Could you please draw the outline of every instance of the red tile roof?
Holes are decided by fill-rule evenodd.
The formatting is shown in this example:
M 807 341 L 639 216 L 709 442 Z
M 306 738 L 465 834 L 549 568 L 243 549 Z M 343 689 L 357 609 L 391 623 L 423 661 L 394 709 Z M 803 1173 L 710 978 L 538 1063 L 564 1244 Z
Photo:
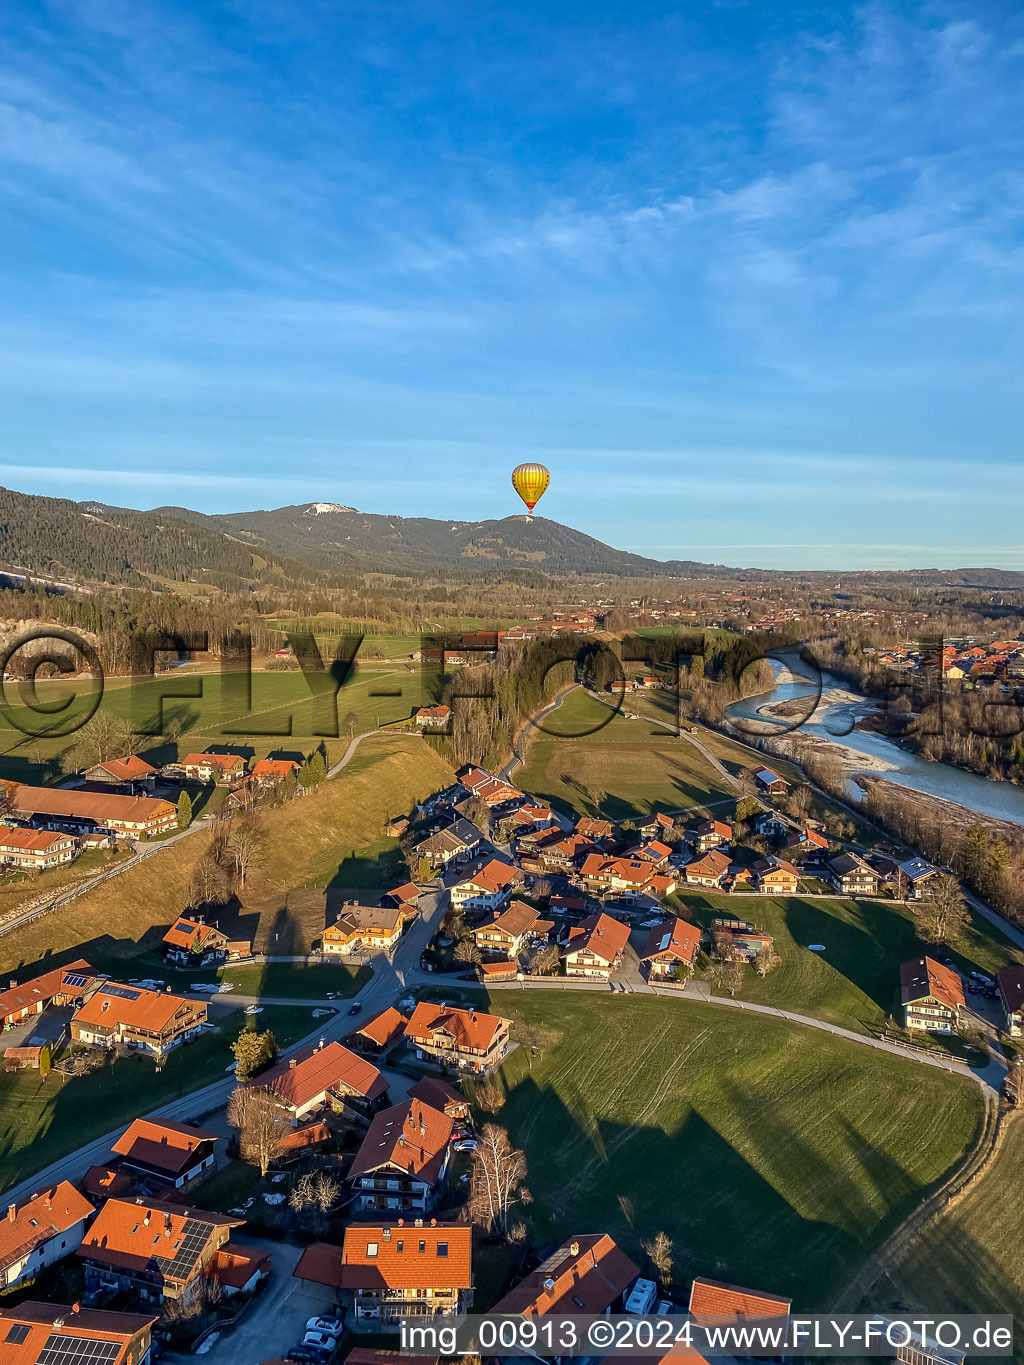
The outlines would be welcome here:
M 676 918 L 652 927 L 645 946 L 640 956 L 642 960 L 649 960 L 656 957 L 674 959 L 692 964 L 699 946 L 701 930 L 686 921 Z
M 20 816 L 50 815 L 60 818 L 91 820 L 102 827 L 109 822 L 120 824 L 149 824 L 177 818 L 176 806 L 162 799 L 89 792 L 71 789 L 45 788 L 17 785 L 13 793 L 13 807 Z
M 131 1271 L 159 1269 L 165 1279 L 186 1285 L 202 1265 L 217 1229 L 243 1226 L 245 1219 L 164 1202 L 110 1198 L 101 1208 L 77 1253 L 81 1258 Z
M 106 1357 L 106 1365 L 126 1365 L 129 1348 L 133 1342 L 140 1341 L 157 1320 L 155 1316 L 81 1308 L 77 1305 L 25 1301 L 15 1307 L 0 1309 L 0 1362 L 4 1365 L 36 1365 L 48 1344 L 57 1345 L 61 1336 L 67 1341 L 69 1352 L 74 1339 L 113 1344 L 118 1347 L 116 1355 Z M 22 1341 L 16 1344 L 11 1339 L 12 1329 L 18 1326 L 28 1329 Z M 133 1354 L 136 1363 L 141 1353 L 137 1348 Z
M 629 937 L 629 927 L 607 914 L 602 912 L 582 921 L 577 925 L 570 928 L 566 952 L 572 954 L 586 949 L 610 964 L 624 951 Z
M 166 1119 L 151 1120 L 141 1118 L 135 1120 L 114 1144 L 111 1150 L 132 1162 L 137 1162 L 177 1175 L 186 1167 L 197 1150 L 205 1144 L 216 1142 L 216 1135 Z
M 230 772 L 235 770 L 237 766 L 245 767 L 245 760 L 240 755 L 209 753 L 193 753 L 178 761 L 180 767 L 204 767 L 216 768 L 223 772 Z
M 342 1251 L 340 1281 L 342 1289 L 407 1290 L 419 1288 L 468 1289 L 472 1287 L 471 1250 L 472 1228 L 468 1225 L 414 1226 L 400 1223 L 389 1227 L 353 1225 L 346 1227 Z
M 74 841 L 68 834 L 54 831 L 37 830 L 27 828 L 2 826 L 0 830 L 0 845 L 6 850 L 16 850 L 28 853 L 46 853 L 56 844 L 73 845 Z
M 292 773 L 298 771 L 299 767 L 298 763 L 293 760 L 286 760 L 265 758 L 257 761 L 252 768 L 250 776 L 257 780 L 283 781 Z
M 270 1254 L 262 1249 L 228 1241 L 218 1249 L 213 1260 L 213 1274 L 220 1283 L 236 1290 L 243 1290 L 256 1273 L 269 1273 L 272 1265 Z
M 164 935 L 162 942 L 187 950 L 204 949 L 209 946 L 225 945 L 228 937 L 215 927 L 181 916 Z
M 253 1084 L 271 1090 L 290 1106 L 300 1109 L 338 1085 L 374 1101 L 387 1092 L 387 1081 L 373 1064 L 336 1041 L 322 1047 L 308 1046 L 259 1076 Z
M 295 1278 L 336 1288 L 341 1288 L 342 1249 L 335 1245 L 321 1242 L 309 1244 L 303 1252 L 293 1272 Z
M 86 960 L 78 960 L 64 967 L 58 968 L 0 992 L 0 1021 L 19 1013 L 24 1009 L 32 1009 L 41 1004 L 45 1009 L 56 995 L 66 994 L 80 997 L 83 992 L 94 981 L 94 970 Z M 85 978 L 85 984 L 71 984 L 69 978 Z
M 788 1317 L 792 1301 L 782 1297 L 742 1288 L 725 1283 L 699 1277 L 693 1280 L 689 1306 L 690 1313 L 697 1318 L 765 1318 Z
M 167 993 L 131 987 L 115 982 L 104 982 L 74 1015 L 74 1023 L 111 1026 L 121 1024 L 127 1027 L 159 1032 L 166 1028 L 181 1007 L 186 1006 L 199 1018 L 206 1018 L 206 1004 Z
M 116 782 L 123 783 L 144 778 L 156 774 L 156 769 L 135 754 L 123 757 L 109 760 L 94 764 L 92 768 L 101 768 Z
M 530 1317 L 546 1313 L 567 1314 L 602 1314 L 614 1304 L 640 1272 L 638 1268 L 607 1234 L 589 1234 L 572 1238 L 518 1284 L 490 1311 L 496 1314 L 519 1314 Z
M 414 1040 L 430 1041 L 434 1033 L 442 1033 L 452 1038 L 458 1047 L 477 1049 L 486 1052 L 503 1026 L 508 1027 L 509 1021 L 501 1017 L 474 1010 L 467 1010 L 452 1006 L 446 1006 L 423 1001 L 417 1004 L 406 1028 L 406 1036 Z
M 964 1006 L 965 999 L 962 981 L 959 973 L 926 956 L 900 965 L 901 1003 L 908 1004 L 932 996 L 952 1009 L 958 1010 Z
M 387 1048 L 399 1039 L 403 1037 L 408 1020 L 396 1007 L 391 1006 L 368 1018 L 360 1027 L 355 1028 L 349 1036 L 360 1036 L 381 1048 Z
M 417 1099 L 409 1099 L 375 1115 L 349 1170 L 350 1179 L 384 1167 L 397 1169 L 431 1184 L 437 1180 L 445 1158 L 452 1131 L 452 1118 Z
M 35 1247 L 68 1230 L 93 1213 L 93 1205 L 67 1181 L 62 1181 L 10 1206 L 7 1214 L 0 1222 L 0 1270 L 17 1263 Z
M 435 1109 L 447 1112 L 449 1108 L 460 1109 L 468 1108 L 468 1102 L 463 1094 L 446 1081 L 436 1077 L 424 1076 L 411 1086 L 408 1093 L 410 1098 L 418 1099 Z

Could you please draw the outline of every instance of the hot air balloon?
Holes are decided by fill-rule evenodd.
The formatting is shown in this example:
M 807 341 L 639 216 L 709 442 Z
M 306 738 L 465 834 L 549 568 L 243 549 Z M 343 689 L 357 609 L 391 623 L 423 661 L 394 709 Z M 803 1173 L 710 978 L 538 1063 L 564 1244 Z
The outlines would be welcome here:
M 530 515 L 550 484 L 550 472 L 545 466 L 535 463 L 522 463 L 513 470 L 511 478 L 512 485 L 525 504 Z

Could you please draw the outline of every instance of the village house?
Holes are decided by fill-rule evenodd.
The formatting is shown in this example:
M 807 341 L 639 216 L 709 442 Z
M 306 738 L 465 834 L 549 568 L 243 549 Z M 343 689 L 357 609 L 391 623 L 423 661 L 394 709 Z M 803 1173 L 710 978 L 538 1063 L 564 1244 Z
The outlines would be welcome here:
M 693 968 L 701 937 L 701 930 L 682 919 L 674 918 L 651 928 L 646 944 L 640 955 L 641 965 L 646 968 L 648 979 L 653 981 L 677 977 L 676 967 L 685 972 Z
M 306 1046 L 257 1077 L 252 1083 L 252 1087 L 271 1091 L 294 1126 L 325 1108 L 340 1108 L 350 1115 L 364 1120 L 387 1099 L 387 1080 L 372 1063 L 337 1042 L 325 1043 L 322 1039 L 319 1044 Z
M 731 956 L 743 957 L 752 962 L 761 951 L 771 951 L 773 944 L 773 936 L 749 923 L 738 919 L 727 917 L 714 917 L 711 922 L 710 934 L 713 945 L 718 948 L 727 950 Z
M 783 838 L 787 833 L 788 825 L 774 811 L 761 811 L 753 819 L 753 826 L 755 833 L 764 838 L 772 840 Z
M 772 770 L 766 767 L 755 769 L 752 775 L 755 782 L 761 791 L 774 795 L 783 795 L 789 790 L 789 784 Z
M 72 1305 L 34 1301 L 26 1301 L 0 1311 L 0 1341 L 4 1346 L 3 1365 L 79 1365 L 82 1361 L 95 1365 L 151 1365 L 151 1330 L 157 1319 L 151 1315 L 83 1309 L 78 1303 Z
M 181 917 L 167 932 L 163 938 L 165 961 L 176 966 L 202 967 L 223 961 L 227 954 L 228 936 L 214 926 L 206 924 L 202 921 Z
M 140 1119 L 135 1120 L 114 1144 L 112 1150 L 120 1158 L 119 1167 L 179 1189 L 214 1168 L 216 1135 L 197 1128 L 167 1119 Z
M 518 808 L 511 817 L 511 823 L 518 831 L 539 830 L 550 828 L 555 822 L 554 814 L 550 807 L 542 807 L 529 804 Z
M 864 859 L 853 853 L 846 852 L 826 862 L 826 874 L 829 881 L 844 896 L 877 896 L 880 888 L 880 879 L 878 874 Z
M 240 755 L 228 754 L 204 753 L 200 754 L 190 754 L 170 768 L 178 768 L 187 780 L 200 782 L 205 784 L 212 783 L 230 784 L 240 781 L 246 774 L 246 759 Z
M 620 964 L 629 936 L 629 927 L 604 912 L 586 919 L 568 929 L 563 955 L 566 976 L 609 980 L 614 969 Z
M 442 1067 L 485 1075 L 495 1070 L 510 1049 L 510 1021 L 501 1017 L 481 1012 L 472 1007 L 465 1009 L 422 1001 L 416 1005 L 405 1031 L 407 1039 L 419 1056 L 439 1063 Z
M 490 1311 L 496 1315 L 507 1314 L 531 1318 L 547 1314 L 566 1315 L 606 1315 L 621 1307 L 626 1292 L 640 1274 L 639 1269 L 608 1234 L 585 1234 L 572 1237 L 510 1290 Z
M 634 822 L 638 833 L 642 839 L 649 839 L 660 838 L 668 832 L 674 829 L 674 820 L 672 816 L 662 813 L 653 813 L 639 818 Z
M 447 727 L 451 716 L 451 708 L 443 704 L 419 708 L 414 711 L 412 719 L 420 729 L 443 729 Z
M 401 908 L 394 906 L 365 906 L 352 903 L 343 907 L 334 924 L 324 928 L 321 943 L 324 956 L 345 956 L 357 951 L 383 952 L 390 957 L 399 943 L 405 919 Z
M 407 882 L 390 890 L 381 897 L 380 904 L 384 906 L 396 906 L 402 913 L 403 919 L 408 920 L 415 918 L 420 897 L 422 893 L 421 888 L 413 882 Z
M 117 1294 L 126 1294 L 136 1301 L 156 1305 L 166 1300 L 191 1301 L 201 1290 L 218 1250 L 229 1242 L 231 1229 L 242 1226 L 246 1220 L 169 1203 L 111 1198 L 104 1203 L 76 1253 L 84 1261 L 86 1294 L 93 1302 Z
M 7 989 L 0 992 L 0 1028 L 6 1029 L 32 1016 L 39 1015 L 48 1007 L 79 1006 L 96 984 L 95 970 L 84 960 L 79 960 L 64 967 L 54 969 L 20 984 L 12 981 Z
M 547 838 L 536 848 L 535 856 L 542 867 L 547 870 L 558 871 L 567 871 L 582 865 L 591 854 L 600 852 L 598 845 L 590 838 L 577 832 L 562 836 L 558 830 L 547 831 Z M 520 851 L 525 853 L 523 846 L 525 840 L 520 842 Z M 607 855 L 601 853 L 602 859 Z
M 36 828 L 81 834 L 98 834 L 106 836 L 152 837 L 177 827 L 177 807 L 172 803 L 161 799 L 67 789 L 4 784 L 10 794 L 12 815 Z
M 403 1041 L 408 1018 L 394 1007 L 390 1006 L 372 1016 L 345 1036 L 345 1044 L 355 1050 L 368 1055 L 382 1056 Z
M 426 859 L 433 871 L 445 867 L 454 860 L 466 860 L 479 846 L 482 839 L 480 831 L 469 821 L 461 817 L 450 825 L 428 836 L 415 845 L 413 850 L 418 859 Z
M 410 820 L 405 816 L 400 815 L 390 818 L 386 823 L 384 829 L 385 836 L 397 838 L 406 833 L 410 826 Z
M 433 1202 L 447 1169 L 453 1121 L 448 1115 L 417 1099 L 410 1098 L 375 1115 L 347 1173 L 354 1195 L 354 1207 L 363 1212 L 387 1211 L 422 1212 Z
M 996 978 L 1004 1019 L 1004 1030 L 1010 1038 L 1024 1037 L 1024 966 L 1016 964 L 997 971 Z
M 593 894 L 601 896 L 619 896 L 629 899 L 659 899 L 675 890 L 676 883 L 675 873 L 661 871 L 650 861 L 638 858 L 612 857 L 590 853 L 584 860 L 579 874 L 584 887 Z
M 457 909 L 497 909 L 507 901 L 515 888 L 522 880 L 522 874 L 519 869 L 497 858 L 492 858 L 478 870 L 450 888 L 450 898 L 452 906 Z
M 250 780 L 254 785 L 264 788 L 275 788 L 290 777 L 297 775 L 301 766 L 294 760 L 264 758 L 257 761 L 254 765 L 249 776 Z
M 453 1119 L 467 1119 L 470 1113 L 470 1105 L 463 1095 L 444 1080 L 436 1077 L 424 1076 L 415 1082 L 408 1091 L 409 1098 L 418 1099 L 435 1109 L 440 1110 Z
M 72 835 L 60 832 L 0 825 L 0 865 L 9 866 L 21 871 L 44 871 L 73 861 L 78 851 L 78 843 Z
M 264 1282 L 269 1279 L 272 1268 L 272 1260 L 269 1253 L 259 1248 L 229 1241 L 218 1248 L 210 1269 L 211 1278 L 220 1288 L 225 1298 L 231 1298 L 241 1294 L 251 1294 Z
M 733 829 L 730 824 L 713 819 L 707 819 L 698 824 L 694 841 L 694 847 L 696 851 L 703 853 L 730 843 L 733 837 Z
M 207 1002 L 104 980 L 79 1008 L 71 1022 L 71 1036 L 74 1041 L 109 1049 L 119 1044 L 146 1051 L 158 1057 L 198 1034 L 207 1022 Z
M 348 1225 L 344 1234 L 338 1285 L 353 1309 L 352 1326 L 357 1330 L 378 1330 L 409 1318 L 458 1315 L 471 1307 L 473 1291 L 472 1258 L 472 1229 L 468 1224 L 443 1225 L 416 1219 L 387 1226 Z M 302 1261 L 294 1273 L 301 1274 Z
M 689 1306 L 690 1317 L 699 1325 L 712 1326 L 733 1321 L 754 1320 L 770 1321 L 777 1318 L 788 1319 L 791 1309 L 791 1300 L 778 1296 L 752 1290 L 697 1276 L 692 1282 Z
M 36 1278 L 40 1272 L 76 1251 L 82 1240 L 87 1222 L 94 1213 L 93 1205 L 66 1180 L 18 1202 L 9 1204 L 6 1215 L 0 1222 L 0 1290 L 5 1292 Z
M 665 870 L 672 853 L 671 847 L 657 839 L 654 839 L 627 852 L 626 857 L 631 860 L 637 860 L 651 863 L 654 867 L 660 870 Z
M 157 775 L 157 769 L 135 754 L 98 763 L 84 770 L 82 776 L 87 782 L 121 786 L 140 783 L 152 785 Z
M 799 877 L 797 869 L 790 863 L 780 858 L 770 856 L 757 860 L 753 865 L 754 885 L 757 892 L 761 894 L 782 895 L 796 895 Z
M 506 909 L 472 931 L 472 935 L 480 952 L 497 955 L 515 961 L 533 939 L 545 939 L 554 927 L 554 921 L 542 919 L 534 908 L 520 901 L 513 901 Z
M 457 776 L 459 783 L 470 795 L 475 797 L 489 808 L 523 801 L 524 793 L 513 785 L 473 765 L 458 772 Z
M 682 870 L 687 886 L 719 887 L 729 870 L 730 860 L 728 854 L 716 847 L 702 857 L 691 862 Z
M 930 957 L 926 956 L 901 964 L 900 970 L 901 1000 L 904 1016 L 904 1026 L 909 1030 L 949 1033 L 958 1032 L 960 1023 L 960 1011 L 964 1008 L 965 999 L 962 981 L 958 973 Z
M 583 816 L 576 821 L 575 832 L 584 838 L 596 842 L 612 842 L 614 838 L 614 825 L 609 821 L 595 817 Z M 641 828 L 640 823 L 637 830 Z
M 940 870 L 918 857 L 899 864 L 899 871 L 906 880 L 907 900 L 920 900 L 930 894 L 934 882 L 940 875 Z

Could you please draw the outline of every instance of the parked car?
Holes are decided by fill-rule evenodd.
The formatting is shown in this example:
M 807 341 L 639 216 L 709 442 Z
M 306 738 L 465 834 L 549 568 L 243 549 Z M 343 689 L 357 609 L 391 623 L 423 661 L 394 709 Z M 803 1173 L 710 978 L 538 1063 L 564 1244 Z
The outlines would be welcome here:
M 454 1141 L 452 1144 L 454 1150 L 462 1152 L 475 1152 L 478 1148 L 478 1141 L 472 1137 L 466 1137 Z
M 353 1016 L 359 1014 L 362 1009 L 361 1003 L 356 1002 L 349 1008 L 347 1012 L 349 1016 Z
M 329 1358 L 329 1353 L 325 1350 L 304 1344 L 300 1344 L 289 1349 L 285 1357 L 286 1362 L 297 1362 L 303 1365 L 324 1365 Z
M 302 1345 L 310 1346 L 331 1353 L 337 1348 L 338 1337 L 330 1333 L 316 1330 L 305 1332 Z
M 306 1324 L 306 1332 L 322 1332 L 335 1337 L 340 1337 L 344 1327 L 342 1317 L 330 1316 L 317 1316 L 309 1319 Z
M 263 1007 L 256 1004 L 250 1004 L 245 1009 L 245 1015 L 256 1015 L 263 1012 Z

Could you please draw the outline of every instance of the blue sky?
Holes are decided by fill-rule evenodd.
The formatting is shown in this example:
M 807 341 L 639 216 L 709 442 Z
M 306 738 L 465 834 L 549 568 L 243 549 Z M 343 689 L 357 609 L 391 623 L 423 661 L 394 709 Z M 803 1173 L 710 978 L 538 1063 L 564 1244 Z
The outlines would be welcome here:
M 1024 13 L 1012 5 L 588 4 L 346 4 L 309 0 L 57 0 L 52 6 L 26 0 L 5 12 L 0 48 L 0 482 L 22 490 L 142 506 L 178 503 L 216 512 L 326 498 L 372 511 L 477 519 L 517 511 L 507 474 L 521 458 L 547 462 L 554 481 L 539 510 L 617 545 L 647 553 L 772 566 L 1004 565 L 1023 568 Z

